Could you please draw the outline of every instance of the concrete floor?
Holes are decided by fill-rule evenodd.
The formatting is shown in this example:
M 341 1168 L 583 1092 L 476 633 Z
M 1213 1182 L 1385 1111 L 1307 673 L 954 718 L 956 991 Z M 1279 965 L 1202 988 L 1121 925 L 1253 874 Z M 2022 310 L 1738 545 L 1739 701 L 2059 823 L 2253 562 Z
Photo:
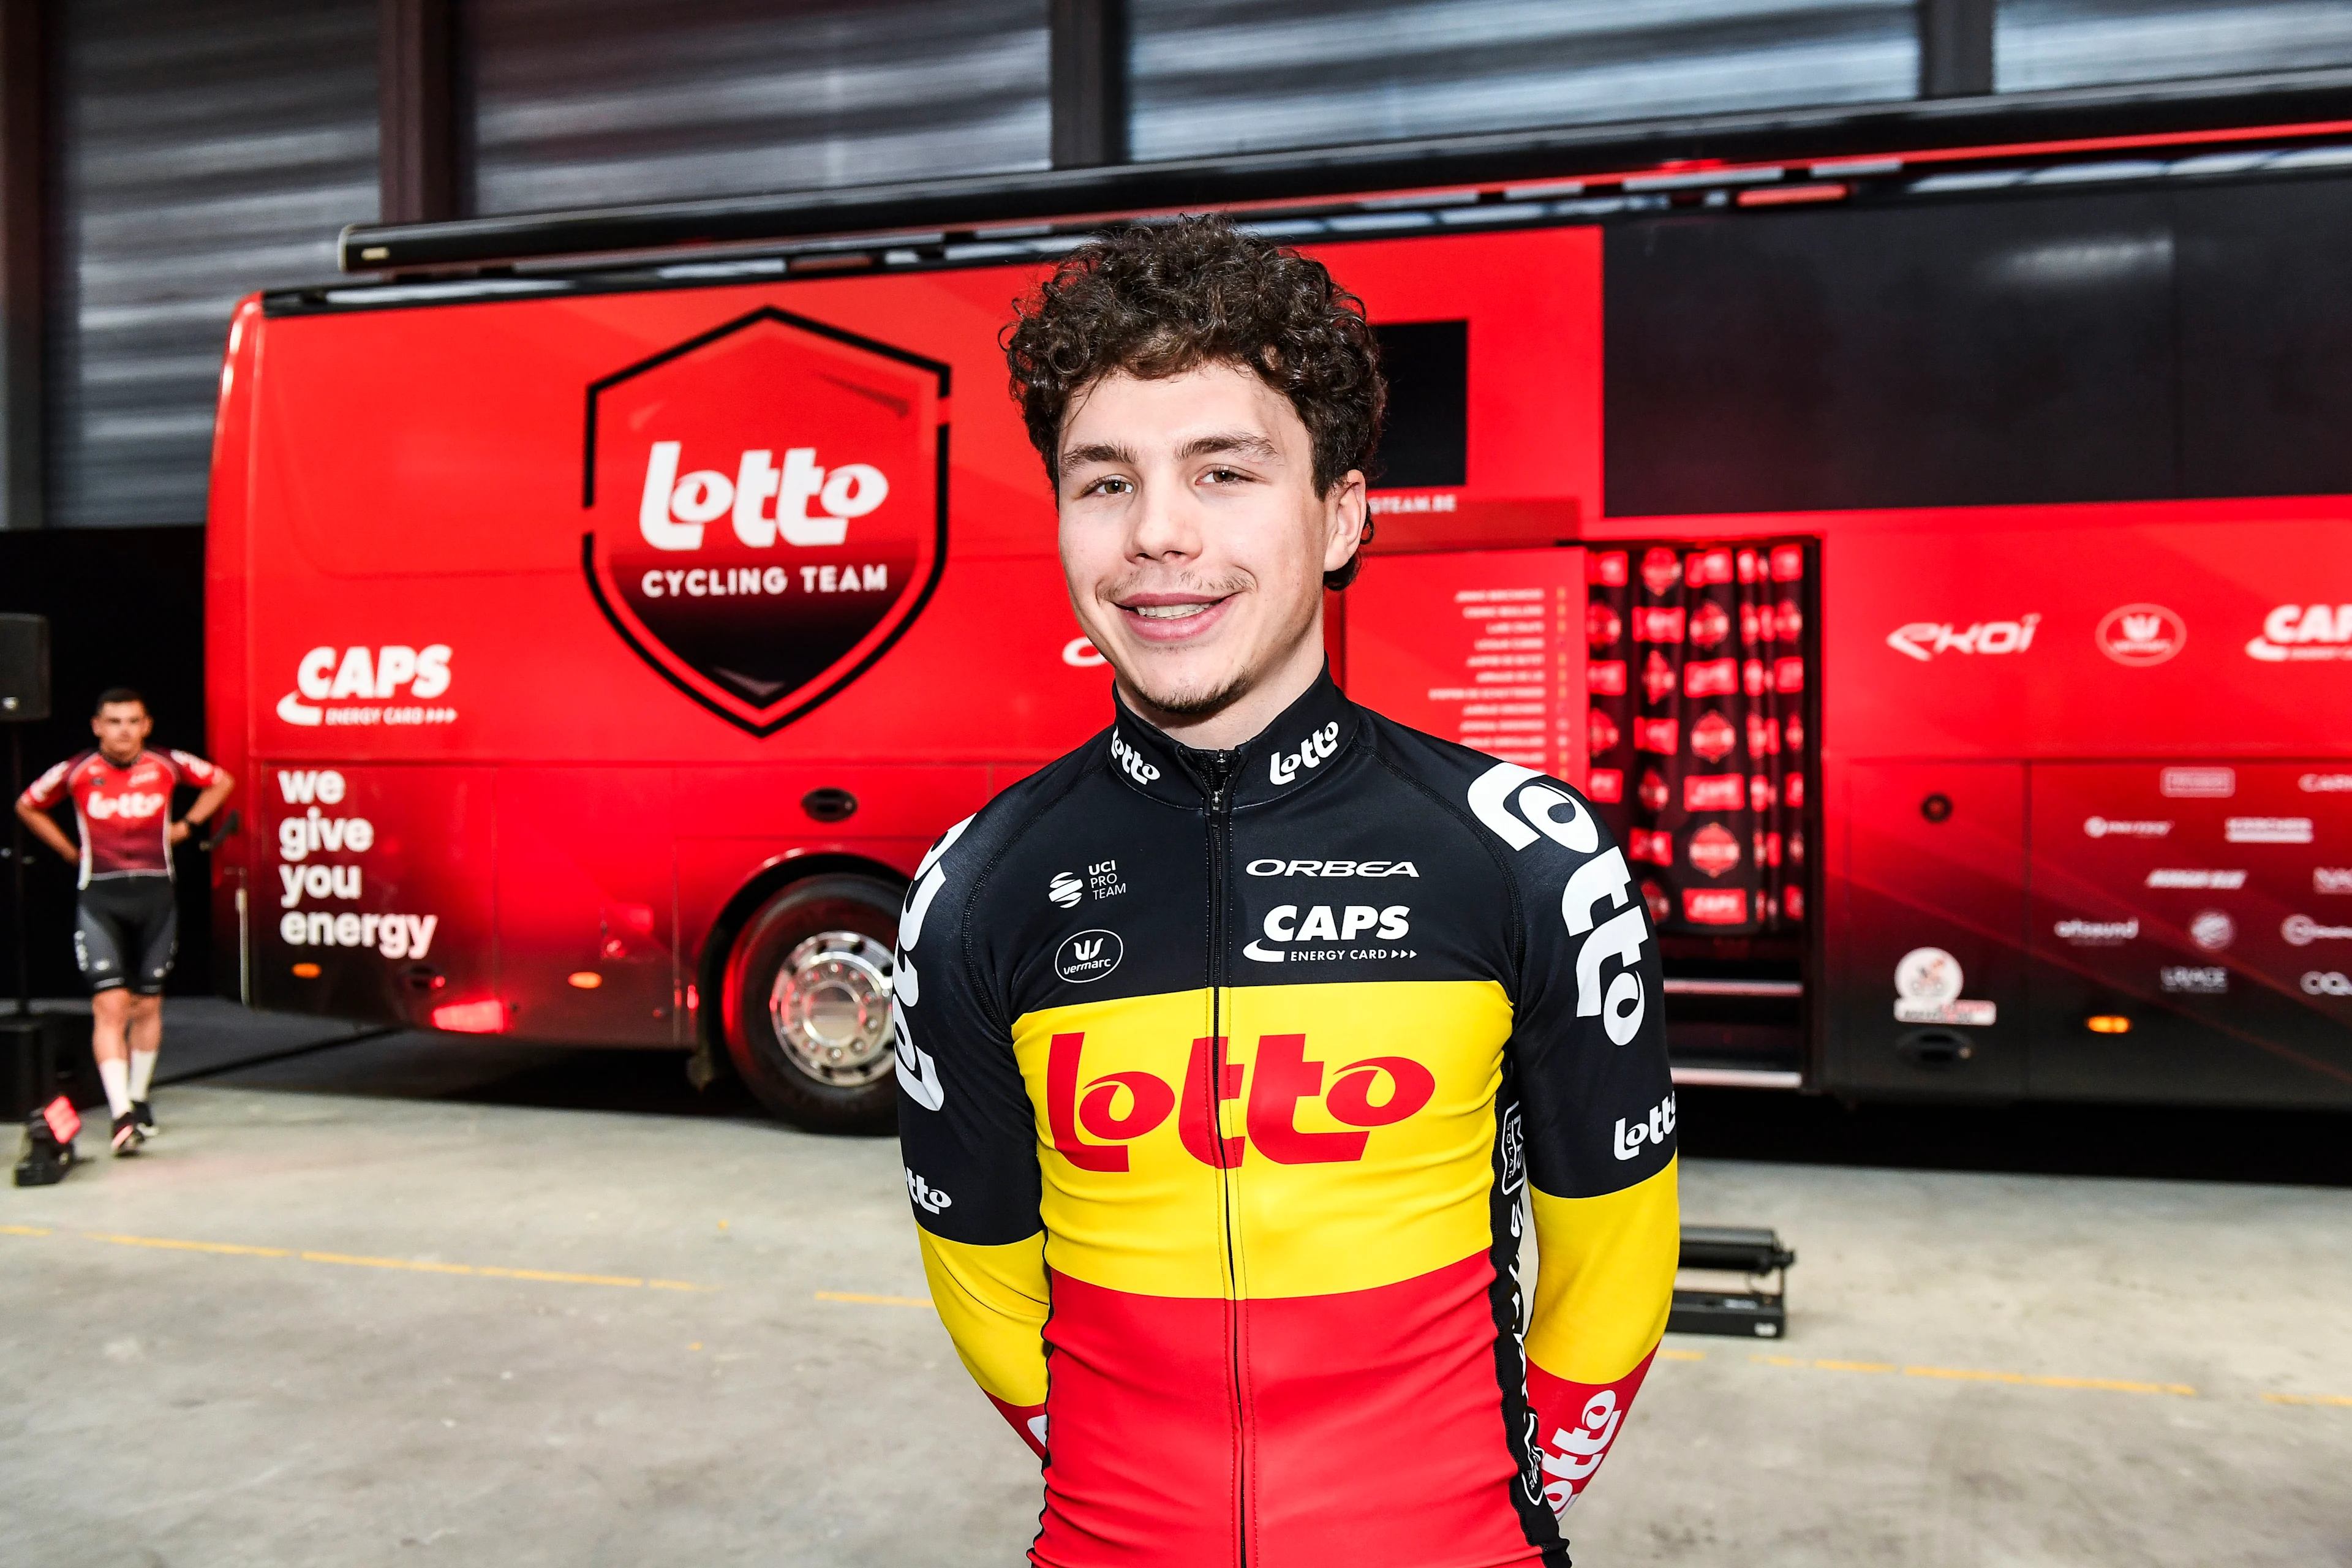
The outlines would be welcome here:
M 158 1094 L 166 1135 L 137 1161 L 98 1160 L 60 1186 L 0 1195 L 0 1557 L 46 1564 L 1017 1564 L 1039 1503 L 1035 1465 L 970 1385 L 927 1305 L 893 1145 L 795 1134 L 741 1115 L 657 1114 L 503 1103 L 594 1073 L 562 1052 L 398 1037 L 335 1047 Z M 1845 1169 L 1693 1160 L 1685 1179 L 1688 1219 L 1772 1224 L 1800 1250 L 1785 1343 L 1675 1337 L 1572 1532 L 1584 1568 L 1640 1564 L 2352 1564 L 2352 1200 L 2336 1189 Z

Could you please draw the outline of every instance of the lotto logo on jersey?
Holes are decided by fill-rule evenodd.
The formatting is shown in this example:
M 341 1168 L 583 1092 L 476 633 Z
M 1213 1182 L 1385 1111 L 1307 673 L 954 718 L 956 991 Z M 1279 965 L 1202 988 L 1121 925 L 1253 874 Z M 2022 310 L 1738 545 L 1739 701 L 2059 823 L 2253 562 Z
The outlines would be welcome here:
M 583 571 L 608 623 L 640 657 L 704 708 L 756 734 L 769 734 L 840 691 L 888 648 L 928 599 L 944 560 L 945 365 L 818 321 L 766 307 L 608 374 L 587 387 Z
M 1332 1061 L 1308 1056 L 1308 1037 L 1299 1032 L 1260 1036 L 1247 1060 L 1231 1060 L 1226 1041 L 1202 1037 L 1192 1040 L 1181 1088 L 1150 1071 L 1129 1070 L 1088 1075 L 1085 1062 L 1086 1032 L 1054 1034 L 1045 1068 L 1047 1122 L 1054 1150 L 1073 1165 L 1091 1173 L 1130 1170 L 1129 1144 L 1160 1131 L 1173 1119 L 1179 1144 L 1189 1158 L 1217 1169 L 1237 1167 L 1253 1147 L 1265 1159 L 1286 1166 L 1352 1163 L 1363 1160 L 1373 1130 L 1404 1121 L 1429 1104 L 1438 1087 L 1431 1068 L 1408 1056 L 1382 1055 Z M 1211 1121 L 1213 1076 L 1214 1102 L 1239 1101 L 1244 1108 L 1244 1131 L 1231 1134 Z M 1318 1106 L 1333 1127 L 1318 1128 L 1305 1111 Z
M 85 802 L 82 809 L 90 819 L 102 822 L 111 819 L 136 821 L 151 818 L 164 809 L 168 798 L 164 794 L 133 791 L 115 795 L 91 794 Z

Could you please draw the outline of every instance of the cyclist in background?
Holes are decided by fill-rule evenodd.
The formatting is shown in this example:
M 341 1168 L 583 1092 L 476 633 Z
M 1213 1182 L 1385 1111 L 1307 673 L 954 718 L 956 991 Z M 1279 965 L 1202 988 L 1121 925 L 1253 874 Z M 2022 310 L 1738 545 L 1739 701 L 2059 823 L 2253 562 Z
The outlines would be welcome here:
M 99 744 L 43 773 L 16 801 L 16 815 L 37 837 L 79 868 L 75 938 L 77 963 L 93 995 L 93 1050 L 112 1117 L 111 1145 L 117 1156 L 133 1154 L 157 1130 L 148 1099 L 162 1035 L 161 994 L 176 950 L 176 911 L 171 849 L 216 812 L 235 785 L 227 771 L 187 752 L 147 750 L 152 721 L 142 696 L 125 687 L 102 692 L 91 725 Z M 48 813 L 67 799 L 73 803 L 81 844 L 70 841 Z M 183 819 L 171 819 L 172 792 L 184 784 L 202 792 Z

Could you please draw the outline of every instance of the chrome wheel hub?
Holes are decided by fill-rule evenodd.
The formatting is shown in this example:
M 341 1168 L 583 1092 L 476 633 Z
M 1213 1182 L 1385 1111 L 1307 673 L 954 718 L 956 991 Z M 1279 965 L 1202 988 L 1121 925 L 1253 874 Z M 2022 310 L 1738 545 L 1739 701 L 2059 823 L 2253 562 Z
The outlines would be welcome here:
M 840 930 L 821 932 L 802 942 L 788 954 L 771 988 L 770 1015 L 778 1040 L 793 1065 L 811 1079 L 835 1087 L 855 1088 L 872 1083 L 890 1070 L 893 1060 L 891 1028 L 891 949 L 858 932 Z

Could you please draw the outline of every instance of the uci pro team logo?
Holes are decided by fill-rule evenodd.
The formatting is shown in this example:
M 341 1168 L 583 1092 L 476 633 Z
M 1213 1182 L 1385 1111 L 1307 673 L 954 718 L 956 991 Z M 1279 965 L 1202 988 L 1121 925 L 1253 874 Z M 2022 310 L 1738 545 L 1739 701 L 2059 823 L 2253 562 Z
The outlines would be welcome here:
M 591 593 L 616 633 L 661 676 L 698 704 L 753 734 L 769 735 L 844 689 L 900 637 L 934 591 L 945 560 L 948 365 L 815 321 L 764 307 L 617 371 L 588 386 L 583 505 L 587 515 L 582 561 Z

